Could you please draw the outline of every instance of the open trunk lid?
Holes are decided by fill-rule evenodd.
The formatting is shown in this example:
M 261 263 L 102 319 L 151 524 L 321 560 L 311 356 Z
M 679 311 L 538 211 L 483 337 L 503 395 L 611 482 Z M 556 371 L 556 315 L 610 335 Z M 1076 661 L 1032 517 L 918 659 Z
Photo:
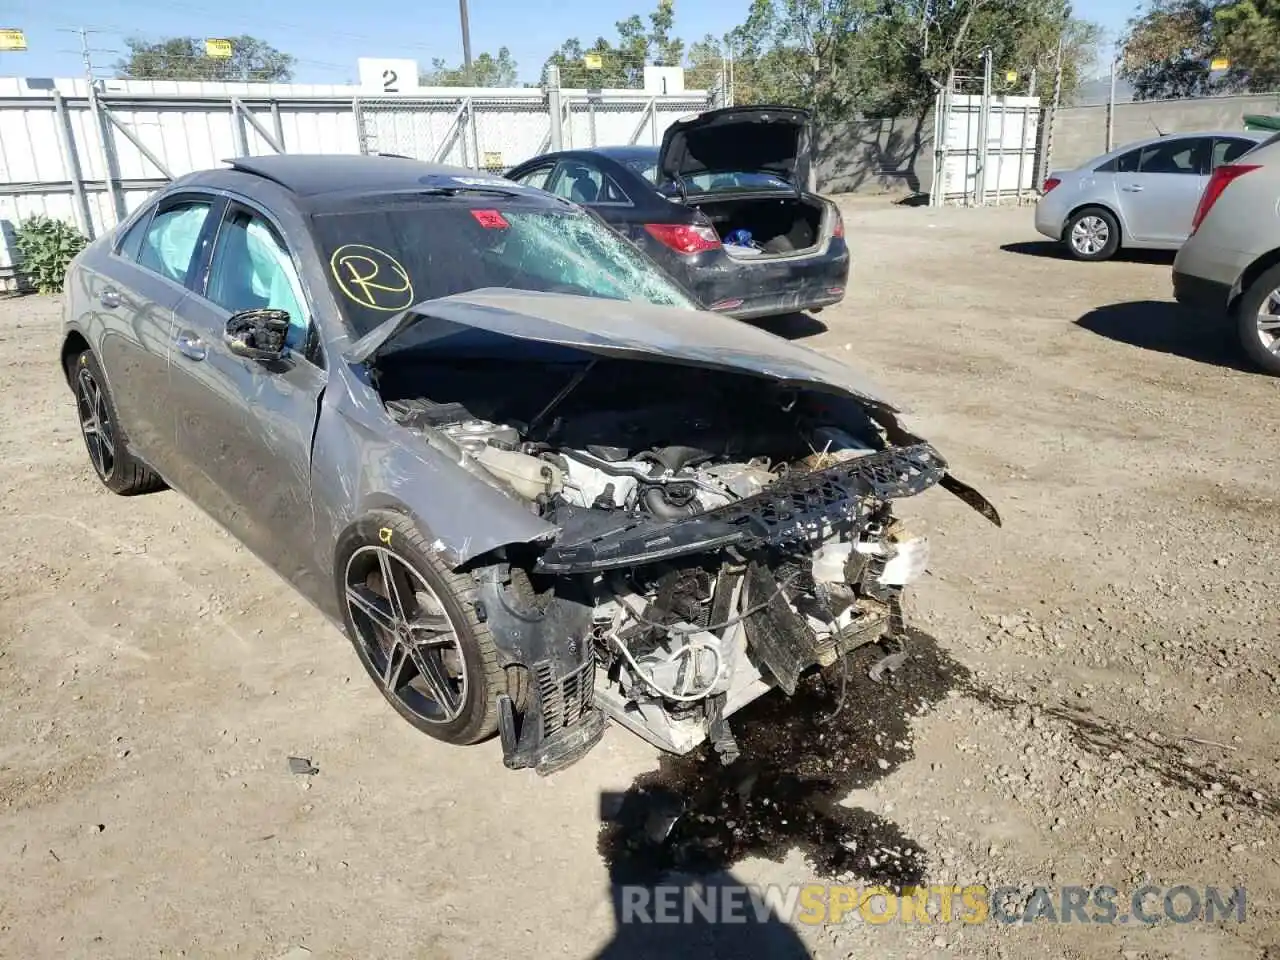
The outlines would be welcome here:
M 658 159 L 659 171 L 680 185 L 688 178 L 706 173 L 767 172 L 786 180 L 798 191 L 807 190 L 810 162 L 810 114 L 802 109 L 784 106 L 758 105 L 711 110 L 676 121 L 664 133 Z

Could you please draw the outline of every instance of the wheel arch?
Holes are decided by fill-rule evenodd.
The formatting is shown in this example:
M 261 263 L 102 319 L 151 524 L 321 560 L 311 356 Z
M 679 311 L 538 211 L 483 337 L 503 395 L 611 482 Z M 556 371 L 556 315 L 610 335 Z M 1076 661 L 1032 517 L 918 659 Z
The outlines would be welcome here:
M 1099 209 L 1106 212 L 1115 220 L 1118 230 L 1118 246 L 1124 246 L 1127 233 L 1126 226 L 1122 214 L 1116 208 L 1105 202 L 1094 200 L 1077 204 L 1070 209 L 1063 221 L 1062 235 L 1060 239 L 1066 243 L 1070 222 L 1080 213 L 1089 209 Z
M 449 543 L 437 536 L 428 517 L 404 501 L 390 494 L 378 493 L 366 497 L 355 514 L 336 531 L 330 562 L 331 568 L 336 570 L 341 546 L 359 527 L 366 527 L 381 514 L 405 519 L 414 525 L 433 550 L 453 573 L 459 573 L 501 561 L 512 551 L 521 555 L 538 549 L 539 539 L 513 539 L 500 542 L 493 540 L 473 545 L 465 541 L 461 544 Z
M 1280 246 L 1262 255 L 1253 261 L 1240 275 L 1232 289 L 1228 303 L 1228 313 L 1234 315 L 1238 308 L 1239 304 L 1247 291 L 1260 276 L 1272 268 L 1280 264 Z
M 82 352 L 93 349 L 86 338 L 79 330 L 72 329 L 64 336 L 60 351 L 60 365 L 69 388 L 72 384 L 72 378 L 71 361 Z

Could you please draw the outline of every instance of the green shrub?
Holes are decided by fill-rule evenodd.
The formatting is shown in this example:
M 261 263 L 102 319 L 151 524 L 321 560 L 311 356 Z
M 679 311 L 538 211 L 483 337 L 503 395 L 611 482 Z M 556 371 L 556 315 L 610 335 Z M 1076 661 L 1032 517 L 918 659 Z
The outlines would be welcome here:
M 74 226 L 64 221 L 41 215 L 36 215 L 20 221 L 15 232 L 16 244 L 20 259 L 17 270 L 29 279 L 39 293 L 61 293 L 67 268 L 71 260 L 87 243 L 85 236 Z

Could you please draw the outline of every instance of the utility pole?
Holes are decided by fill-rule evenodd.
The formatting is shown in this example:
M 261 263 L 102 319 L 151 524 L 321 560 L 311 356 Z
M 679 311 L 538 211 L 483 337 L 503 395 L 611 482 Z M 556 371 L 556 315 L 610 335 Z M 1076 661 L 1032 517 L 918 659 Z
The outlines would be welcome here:
M 468 0 L 459 0 L 461 28 L 463 49 L 463 58 L 464 72 L 469 85 L 472 81 L 472 61 L 469 24 Z
M 79 52 L 83 64 L 86 81 L 92 86 L 95 80 L 92 53 L 97 52 L 103 53 L 112 51 L 96 50 L 90 47 L 89 36 L 96 31 L 82 27 L 80 28 L 60 28 L 59 32 L 75 34 L 79 38 L 80 46 Z
M 93 68 L 91 54 L 88 39 L 88 29 L 81 27 L 78 31 L 81 43 L 82 58 L 88 83 L 92 86 L 94 81 Z

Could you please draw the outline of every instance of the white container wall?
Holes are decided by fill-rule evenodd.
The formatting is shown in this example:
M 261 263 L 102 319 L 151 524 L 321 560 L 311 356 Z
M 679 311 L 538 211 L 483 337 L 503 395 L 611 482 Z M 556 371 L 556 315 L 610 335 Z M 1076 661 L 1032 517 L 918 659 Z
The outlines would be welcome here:
M 982 96 L 978 95 L 953 95 L 941 139 L 944 152 L 942 196 L 946 200 L 971 199 L 979 203 L 1017 197 L 1033 189 L 1039 137 L 1040 102 L 1038 97 L 1012 96 L 990 98 L 986 136 L 983 136 Z

